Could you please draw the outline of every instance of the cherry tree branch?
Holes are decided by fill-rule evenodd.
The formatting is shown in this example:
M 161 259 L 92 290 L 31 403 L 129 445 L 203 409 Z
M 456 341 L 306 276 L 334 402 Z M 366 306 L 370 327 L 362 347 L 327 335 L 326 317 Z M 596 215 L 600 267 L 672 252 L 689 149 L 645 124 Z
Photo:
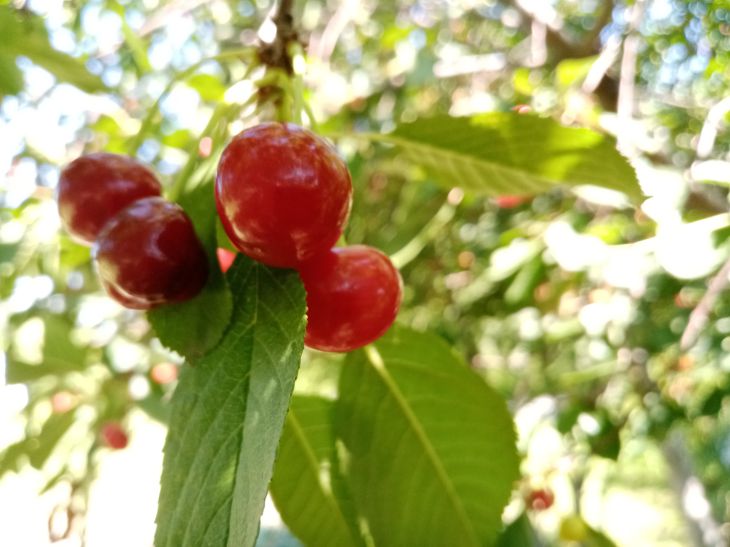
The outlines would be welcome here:
M 708 289 L 698 304 L 691 313 L 686 327 L 680 340 L 680 350 L 685 351 L 694 345 L 702 330 L 706 324 L 712 309 L 717 299 L 730 282 L 730 259 L 728 259 L 718 273 L 713 277 L 709 283 Z
M 299 42 L 299 36 L 294 23 L 294 18 L 292 14 L 293 6 L 293 0 L 281 0 L 279 4 L 276 12 L 272 20 L 276 27 L 276 35 L 274 39 L 271 43 L 262 43 L 259 48 L 259 58 L 263 64 L 269 67 L 282 69 L 289 75 L 293 74 L 293 66 L 289 46 L 293 43 Z
M 646 6 L 645 0 L 637 0 L 631 10 L 629 17 L 629 30 L 623 44 L 623 53 L 621 61 L 617 111 L 619 126 L 617 137 L 619 150 L 631 158 L 636 152 L 632 137 L 632 123 L 635 105 L 635 91 L 636 69 L 639 47 L 642 40 L 638 30 L 642 20 Z

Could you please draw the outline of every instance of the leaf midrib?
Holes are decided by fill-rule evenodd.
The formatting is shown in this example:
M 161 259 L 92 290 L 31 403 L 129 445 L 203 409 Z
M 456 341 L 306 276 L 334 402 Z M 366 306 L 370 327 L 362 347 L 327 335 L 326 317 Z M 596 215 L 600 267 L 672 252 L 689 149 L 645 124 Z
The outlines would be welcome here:
M 488 166 L 493 169 L 499 169 L 511 176 L 522 178 L 530 178 L 553 185 L 563 184 L 568 186 L 582 184 L 600 184 L 596 181 L 592 182 L 588 181 L 581 183 L 565 180 L 559 180 L 525 170 L 521 170 L 492 160 L 483 159 L 469 153 L 461 152 L 411 139 L 385 134 L 368 133 L 363 135 L 374 141 L 388 142 L 404 148 L 418 148 L 434 155 L 447 156 L 452 161 L 473 163 L 481 167 Z M 600 183 L 604 186 L 616 189 L 627 189 L 628 185 L 613 183 L 611 179 Z M 530 183 L 529 187 L 536 188 L 535 184 Z M 544 190 L 544 186 L 538 186 L 537 189 Z
M 463 527 L 473 546 L 479 547 L 480 543 L 476 532 L 471 524 L 454 486 L 419 421 L 408 405 L 407 401 L 395 382 L 386 369 L 382 356 L 374 346 L 370 345 L 365 348 L 367 360 L 385 385 L 405 417 L 419 441 L 423 445 L 425 452 L 446 492 L 449 500 L 454 508 Z
M 350 528 L 341 512 L 340 507 L 324 487 L 323 483 L 320 479 L 319 466 L 316 456 L 310 444 L 308 443 L 302 427 L 292 406 L 287 415 L 287 419 L 290 423 L 294 432 L 295 436 L 299 441 L 305 454 L 307 462 L 309 463 L 316 482 L 327 501 L 327 503 L 333 510 L 337 517 L 337 519 L 345 530 L 349 532 Z

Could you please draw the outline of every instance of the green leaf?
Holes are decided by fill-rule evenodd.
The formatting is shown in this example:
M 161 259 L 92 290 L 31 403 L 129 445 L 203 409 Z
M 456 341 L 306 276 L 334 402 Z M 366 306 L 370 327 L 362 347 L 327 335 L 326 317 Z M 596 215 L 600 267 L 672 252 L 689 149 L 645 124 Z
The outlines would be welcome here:
M 72 326 L 63 318 L 56 316 L 48 316 L 43 319 L 44 323 L 44 338 L 41 364 L 28 364 L 12 359 L 8 359 L 6 371 L 6 382 L 11 383 L 24 383 L 50 375 L 62 375 L 70 372 L 83 370 L 86 366 L 87 349 L 73 344 L 71 340 L 71 334 Z
M 37 469 L 41 469 L 44 464 L 48 459 L 58 442 L 75 422 L 75 412 L 68 412 L 63 414 L 54 414 L 50 416 L 43 426 L 38 436 L 29 439 L 28 456 L 29 456 L 31 465 Z
M 494 112 L 468 118 L 444 116 L 422 119 L 399 125 L 393 133 L 381 135 L 365 134 L 364 137 L 396 145 L 405 159 L 421 167 L 442 184 L 450 187 L 457 186 L 470 191 L 490 195 L 533 194 L 543 192 L 558 185 L 572 185 L 593 184 L 633 194 L 639 193 L 636 175 L 628 161 L 617 152 L 614 138 L 587 129 L 565 127 L 550 119 L 515 113 L 498 113 Z
M 341 477 L 331 475 L 335 467 L 335 440 L 332 428 L 332 414 L 334 403 L 324 398 L 307 396 L 294 396 L 283 431 L 270 489 L 274 501 L 287 527 L 307 545 L 319 547 L 357 547 L 363 545 Z
M 37 469 L 41 469 L 60 440 L 75 422 L 75 412 L 70 412 L 62 414 L 53 414 L 47 419 L 38 435 L 28 437 L 11 445 L 0 453 L 0 478 L 8 471 L 18 471 L 23 458 L 28 457 L 31 465 Z
M 560 86 L 564 88 L 581 83 L 586 78 L 592 67 L 597 59 L 597 55 L 588 57 L 573 59 L 566 59 L 562 61 L 556 66 L 555 73 L 556 83 Z
M 0 35 L 4 37 L 0 44 L 0 52 L 14 57 L 20 55 L 27 57 L 33 62 L 41 66 L 50 72 L 61 81 L 67 82 L 87 92 L 104 91 L 106 87 L 99 77 L 89 72 L 81 61 L 65 53 L 55 50 L 50 43 L 43 19 L 27 11 L 20 12 L 7 6 L 0 6 Z
M 603 533 L 591 527 L 587 526 L 587 537 L 583 540 L 583 544 L 587 547 L 616 547 L 616 543 Z
M 540 540 L 531 524 L 527 514 L 523 513 L 505 528 L 499 536 L 496 543 L 496 547 L 540 547 L 544 544 Z
M 191 131 L 184 129 L 180 129 L 171 133 L 162 135 L 160 140 L 165 145 L 183 150 L 190 147 L 193 137 Z
M 427 546 L 457 545 L 461 547 L 482 546 L 493 542 L 502 526 L 500 515 L 509 498 L 513 483 L 519 475 L 514 426 L 504 400 L 477 375 L 438 337 L 397 327 L 373 346 L 351 355 L 343 368 L 336 412 L 336 432 L 343 445 L 342 468 L 351 488 L 354 504 L 366 522 L 375 545 L 381 547 L 410 545 Z
M 220 81 L 220 80 L 211 74 L 199 73 L 187 78 L 186 83 L 197 92 L 203 100 L 214 102 L 222 101 L 226 90 L 225 86 Z
M 113 0 L 107 2 L 107 6 L 119 16 L 121 23 L 121 28 L 124 40 L 131 53 L 135 63 L 142 74 L 152 70 L 147 53 L 147 48 L 143 40 L 129 25 L 126 20 L 124 7 L 118 2 Z
M 5 448 L 0 454 L 0 478 L 9 471 L 13 471 L 17 472 L 20 468 L 20 464 L 21 460 L 28 452 L 30 444 L 30 439 L 24 439 Z
M 64 53 L 53 49 L 47 42 L 47 38 L 32 37 L 20 47 L 17 48 L 18 53 L 27 57 L 32 61 L 49 71 L 60 81 L 69 83 L 82 90 L 90 93 L 106 90 L 106 86 L 99 77 L 89 72 L 81 61 Z
M 0 52 L 0 96 L 7 95 L 15 95 L 22 91 L 24 83 L 23 76 L 15 61 L 15 57 L 6 53 Z
M 218 343 L 231 317 L 232 301 L 231 292 L 218 264 L 216 254 L 216 212 L 212 185 L 206 184 L 198 187 L 181 198 L 180 203 L 192 220 L 198 236 L 206 249 L 209 261 L 209 277 L 206 285 L 201 293 L 189 301 L 159 307 L 149 312 L 148 317 L 157 335 L 163 344 L 188 358 L 197 358 L 204 354 Z
M 218 346 L 204 357 L 184 367 L 171 404 L 169 432 L 165 450 L 155 545 L 159 547 L 191 545 L 248 547 L 254 543 L 278 444 L 303 349 L 305 294 L 297 273 L 289 270 L 271 269 L 239 255 L 228 274 L 234 296 L 234 310 L 230 324 Z

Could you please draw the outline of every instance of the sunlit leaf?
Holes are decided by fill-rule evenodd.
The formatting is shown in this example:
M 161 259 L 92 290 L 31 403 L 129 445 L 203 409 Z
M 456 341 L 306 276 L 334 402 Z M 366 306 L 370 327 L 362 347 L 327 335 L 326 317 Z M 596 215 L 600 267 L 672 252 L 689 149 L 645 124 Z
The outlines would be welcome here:
M 270 269 L 239 255 L 228 274 L 234 297 L 234 311 L 230 324 L 219 345 L 204 357 L 185 366 L 172 401 L 168 438 L 166 444 L 155 543 L 158 547 L 188 545 L 224 546 L 231 545 L 246 547 L 254 544 L 278 445 L 303 347 L 305 300 L 298 274 L 290 270 Z
M 518 475 L 518 460 L 514 427 L 504 400 L 460 360 L 445 343 L 435 336 L 398 328 L 366 350 L 352 354 L 343 368 L 336 412 L 336 435 L 343 442 L 342 469 L 351 489 L 354 505 L 366 523 L 375 545 L 381 547 L 410 545 L 429 546 L 457 545 L 465 547 L 486 545 L 494 541 L 502 525 L 500 516 Z
M 203 73 L 199 73 L 192 76 L 187 79 L 186 82 L 189 86 L 196 90 L 202 99 L 208 101 L 222 101 L 225 91 L 225 86 L 221 83 L 219 79 L 212 75 Z
M 23 88 L 23 76 L 15 61 L 15 57 L 6 53 L 0 53 L 0 96 L 5 95 L 13 95 L 19 93 Z
M 28 455 L 32 466 L 38 469 L 42 467 L 49 457 L 60 440 L 70 428 L 73 424 L 75 420 L 75 416 L 73 412 L 69 412 L 62 414 L 54 414 L 50 416 L 37 436 L 29 439 Z
M 457 186 L 469 191 L 490 195 L 537 194 L 559 185 L 597 185 L 636 195 L 639 191 L 636 175 L 628 161 L 618 152 L 613 138 L 587 129 L 566 127 L 550 119 L 514 113 L 497 112 L 470 117 L 437 116 L 399 125 L 391 134 L 365 134 L 364 137 L 396 145 L 403 158 L 424 169 L 439 182 L 450 187 Z
M 20 383 L 27 382 L 50 375 L 60 375 L 75 371 L 83 370 L 87 364 L 86 360 L 87 352 L 86 348 L 74 344 L 71 339 L 72 326 L 64 318 L 53 316 L 44 317 L 44 338 L 41 363 L 37 364 L 23 363 L 12 358 L 8 360 L 6 371 L 6 382 L 11 383 Z
M 0 43 L 0 50 L 4 55 L 17 56 L 22 55 L 49 71 L 61 81 L 69 83 L 87 92 L 104 91 L 106 87 L 100 78 L 88 71 L 83 62 L 67 54 L 53 48 L 50 43 L 43 19 L 27 11 L 20 12 L 8 6 L 0 6 L 0 36 L 4 36 Z
M 286 419 L 270 489 L 278 510 L 289 529 L 308 546 L 327 547 L 356 547 L 364 545 L 351 510 L 349 496 L 345 494 L 345 486 L 335 472 L 335 441 L 332 422 L 333 402 L 319 397 L 294 396 Z

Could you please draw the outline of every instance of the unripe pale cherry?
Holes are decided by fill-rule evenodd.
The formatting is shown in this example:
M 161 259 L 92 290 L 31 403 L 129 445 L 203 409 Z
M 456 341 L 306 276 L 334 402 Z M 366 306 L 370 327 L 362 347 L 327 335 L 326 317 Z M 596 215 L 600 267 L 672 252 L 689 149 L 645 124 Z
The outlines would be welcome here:
M 272 122 L 246 129 L 231 141 L 222 154 L 217 173 L 215 191 L 218 212 L 230 240 L 241 252 L 256 260 L 275 267 L 294 267 L 333 246 L 340 237 L 350 211 L 352 191 L 351 179 L 346 165 L 331 145 L 310 131 L 293 124 Z
M 146 167 L 130 157 L 107 153 L 92 153 L 78 158 L 69 164 L 61 171 L 57 191 L 57 198 L 60 216 L 63 226 L 75 239 L 87 244 L 92 244 L 105 224 L 116 214 L 136 200 L 161 194 L 161 186 L 154 174 Z

